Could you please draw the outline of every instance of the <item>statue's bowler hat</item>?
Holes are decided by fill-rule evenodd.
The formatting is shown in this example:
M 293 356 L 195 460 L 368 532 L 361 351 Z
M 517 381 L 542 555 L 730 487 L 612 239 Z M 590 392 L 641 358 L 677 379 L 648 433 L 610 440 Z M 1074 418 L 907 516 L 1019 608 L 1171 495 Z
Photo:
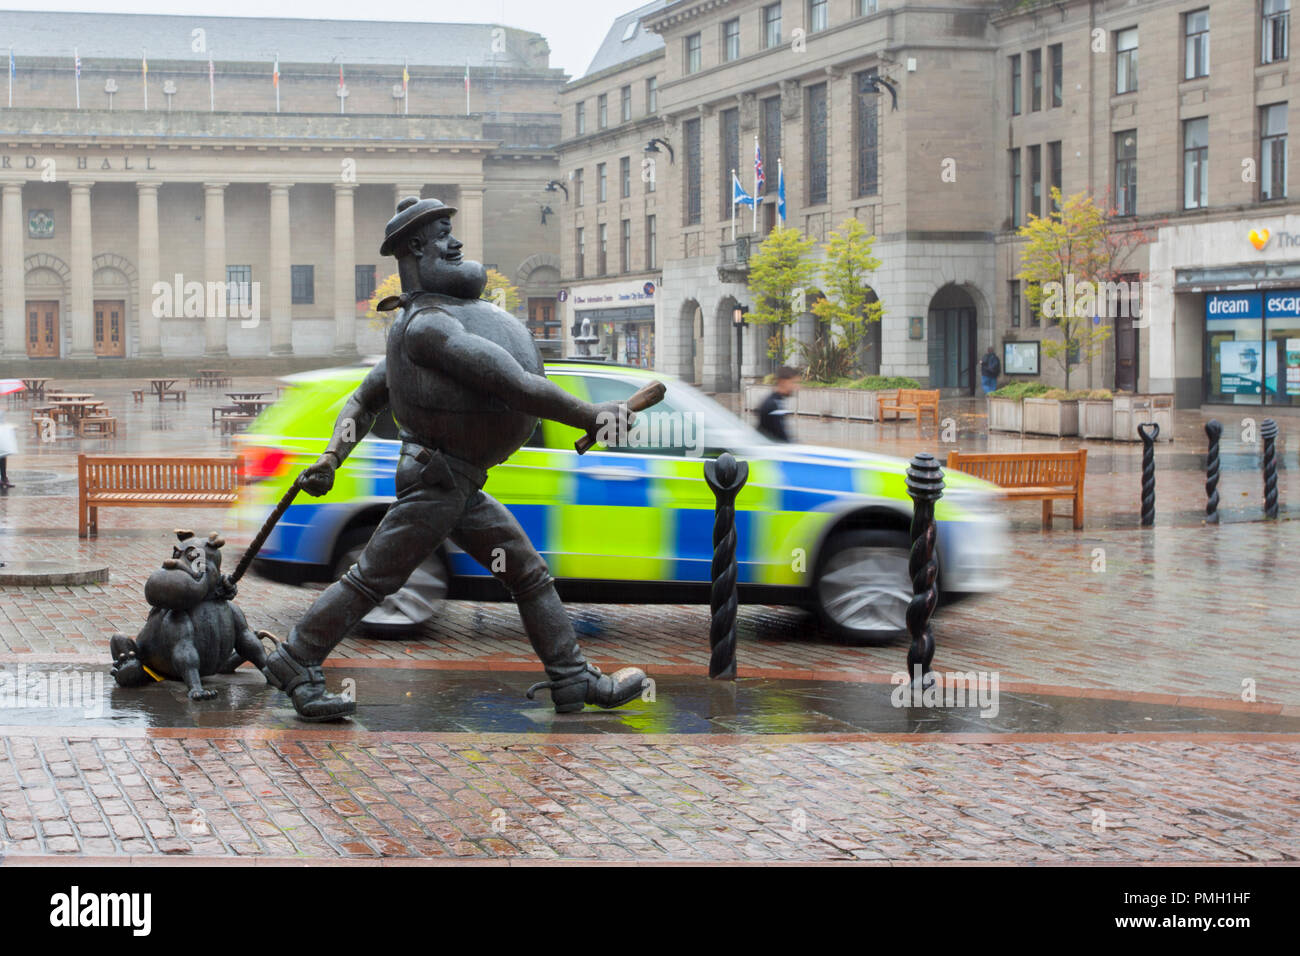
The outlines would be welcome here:
M 386 256 L 393 255 L 398 243 L 414 229 L 430 220 L 443 217 L 449 218 L 457 212 L 456 208 L 445 204 L 436 198 L 420 199 L 409 195 L 398 202 L 395 215 L 385 226 L 385 237 L 380 249 L 380 254 Z

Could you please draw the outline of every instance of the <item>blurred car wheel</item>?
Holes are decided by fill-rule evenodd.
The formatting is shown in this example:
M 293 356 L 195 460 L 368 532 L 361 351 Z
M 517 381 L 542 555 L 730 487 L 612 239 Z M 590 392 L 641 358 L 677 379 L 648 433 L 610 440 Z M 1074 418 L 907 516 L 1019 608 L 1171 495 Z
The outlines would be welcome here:
M 833 639 L 849 645 L 862 645 L 886 643 L 906 634 L 906 611 L 913 594 L 908 573 L 910 538 L 904 530 L 858 529 L 836 533 L 825 546 L 815 585 L 820 614 Z
M 389 596 L 363 618 L 360 626 L 380 636 L 404 636 L 418 631 L 438 612 L 447 593 L 448 577 L 447 566 L 440 553 L 434 553 L 419 566 L 400 590 Z M 336 581 L 356 562 L 375 528 L 368 527 L 350 530 L 342 536 L 337 548 L 339 556 L 333 568 L 332 579 Z

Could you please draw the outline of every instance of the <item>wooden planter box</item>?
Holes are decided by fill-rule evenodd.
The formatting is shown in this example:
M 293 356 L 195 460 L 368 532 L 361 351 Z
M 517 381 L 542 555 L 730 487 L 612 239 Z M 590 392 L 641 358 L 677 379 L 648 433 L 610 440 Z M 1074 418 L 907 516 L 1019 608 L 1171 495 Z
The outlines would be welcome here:
M 1024 422 L 1023 405 L 1021 401 L 1014 399 L 989 397 L 988 402 L 988 418 L 990 431 L 1004 431 L 1024 434 Z
M 1158 441 L 1171 441 L 1173 436 L 1173 407 L 1174 397 L 1172 393 L 1155 394 L 1121 393 L 1114 396 L 1113 403 L 1113 439 L 1119 441 L 1141 442 L 1141 438 L 1137 431 L 1137 424 L 1153 421 L 1159 425 Z
M 1079 426 L 1079 400 L 1064 400 L 1040 398 L 1026 398 L 1023 403 L 1024 429 L 1026 433 L 1051 435 L 1058 437 L 1074 436 L 1078 434 Z
M 1114 423 L 1113 400 L 1081 399 L 1078 403 L 1078 436 L 1085 439 L 1112 439 L 1114 432 Z

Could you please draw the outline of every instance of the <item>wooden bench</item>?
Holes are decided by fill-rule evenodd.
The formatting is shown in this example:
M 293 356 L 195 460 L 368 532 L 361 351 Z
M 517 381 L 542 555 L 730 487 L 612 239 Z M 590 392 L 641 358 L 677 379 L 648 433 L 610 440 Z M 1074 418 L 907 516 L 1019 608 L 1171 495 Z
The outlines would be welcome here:
M 878 412 L 881 422 L 887 419 L 886 412 L 892 412 L 893 419 L 900 420 L 902 411 L 910 411 L 915 414 L 919 432 L 924 417 L 927 413 L 937 428 L 938 418 L 939 390 L 906 389 L 898 389 L 892 397 L 882 392 L 878 400 Z
M 1053 501 L 1061 499 L 1073 499 L 1073 526 L 1076 531 L 1082 529 L 1087 449 L 1068 452 L 1023 453 L 975 453 L 949 452 L 946 468 L 965 473 L 1000 486 L 1008 500 L 1042 500 L 1042 528 L 1051 530 L 1053 521 Z
M 78 438 L 84 438 L 91 434 L 95 434 L 106 437 L 116 437 L 117 431 L 117 422 L 116 418 L 104 415 L 97 416 L 86 416 L 76 420 L 76 433 Z
M 78 506 L 79 538 L 97 536 L 97 510 L 102 507 L 228 507 L 236 502 L 241 482 L 241 461 L 238 457 L 224 458 L 163 458 L 90 456 L 78 455 Z
M 144 397 L 143 399 L 144 393 L 149 390 L 146 388 L 139 388 L 135 389 L 132 389 L 132 395 L 135 403 L 143 403 Z
M 256 416 L 247 414 L 230 413 L 221 416 L 220 421 L 221 430 L 222 434 L 234 434 L 238 432 L 243 432 L 256 418 Z
M 178 404 L 182 401 L 186 401 L 186 390 L 180 389 L 168 389 L 160 393 L 160 402 L 168 398 L 174 399 Z

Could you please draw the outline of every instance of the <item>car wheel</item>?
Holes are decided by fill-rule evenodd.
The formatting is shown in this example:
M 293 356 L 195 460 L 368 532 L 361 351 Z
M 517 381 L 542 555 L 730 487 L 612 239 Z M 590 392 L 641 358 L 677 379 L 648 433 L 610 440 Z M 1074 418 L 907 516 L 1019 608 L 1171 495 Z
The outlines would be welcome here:
M 906 635 L 906 611 L 913 594 L 908 570 L 910 538 L 907 532 L 897 530 L 861 529 L 836 533 L 825 547 L 816 578 L 815 588 L 818 607 L 823 622 L 834 640 L 851 645 L 881 644 Z
M 439 553 L 434 553 L 416 568 L 402 588 L 387 597 L 362 619 L 360 626 L 381 635 L 402 636 L 417 631 L 437 614 L 447 593 L 448 577 L 447 565 Z M 375 528 L 361 528 L 347 532 L 339 542 L 338 551 L 339 556 L 332 571 L 332 580 L 337 581 L 358 559 Z

